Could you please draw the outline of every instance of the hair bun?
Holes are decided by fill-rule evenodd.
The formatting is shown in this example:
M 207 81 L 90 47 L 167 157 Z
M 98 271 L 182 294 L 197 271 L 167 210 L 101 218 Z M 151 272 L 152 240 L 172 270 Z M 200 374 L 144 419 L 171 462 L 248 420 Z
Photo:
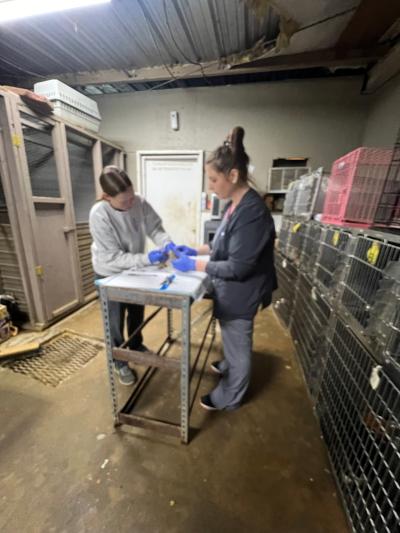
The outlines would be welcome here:
M 243 128 L 239 126 L 238 126 L 234 128 L 233 129 L 229 135 L 229 140 L 231 141 L 232 149 L 236 152 L 240 152 L 244 151 L 244 147 L 243 143 L 245 132 Z

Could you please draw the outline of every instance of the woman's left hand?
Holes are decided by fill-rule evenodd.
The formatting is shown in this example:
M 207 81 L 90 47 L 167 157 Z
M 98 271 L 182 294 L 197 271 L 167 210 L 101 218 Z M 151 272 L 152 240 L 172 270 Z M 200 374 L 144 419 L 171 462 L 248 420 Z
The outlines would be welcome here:
M 176 248 L 177 251 L 186 255 L 193 256 L 199 255 L 196 249 L 189 247 L 185 245 L 178 245 Z
M 173 261 L 172 260 L 172 265 L 178 270 L 185 272 L 192 270 L 196 270 L 196 261 L 188 256 L 182 254 L 179 258 Z

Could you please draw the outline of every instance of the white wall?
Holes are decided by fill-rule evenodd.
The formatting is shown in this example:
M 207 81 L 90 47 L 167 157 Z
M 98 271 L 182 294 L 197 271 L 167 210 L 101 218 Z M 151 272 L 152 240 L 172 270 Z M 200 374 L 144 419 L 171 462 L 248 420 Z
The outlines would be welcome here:
M 210 151 L 220 145 L 233 125 L 241 125 L 246 129 L 245 145 L 255 167 L 255 178 L 261 189 L 265 189 L 268 171 L 275 157 L 303 156 L 310 158 L 310 164 L 314 167 L 322 165 L 329 169 L 336 158 L 361 145 L 367 111 L 367 100 L 360 95 L 361 79 L 334 79 L 280 82 L 186 89 L 176 89 L 101 96 L 97 98 L 102 116 L 101 135 L 124 146 L 128 153 L 128 171 L 133 178 L 136 173 L 136 150 L 161 149 L 201 149 Z M 168 113 L 172 110 L 179 111 L 181 129 L 176 132 L 170 129 Z
M 400 127 L 400 76 L 398 76 L 380 90 L 372 97 L 368 98 L 369 106 L 365 130 L 363 136 L 363 146 L 392 146 L 397 136 L 397 133 Z

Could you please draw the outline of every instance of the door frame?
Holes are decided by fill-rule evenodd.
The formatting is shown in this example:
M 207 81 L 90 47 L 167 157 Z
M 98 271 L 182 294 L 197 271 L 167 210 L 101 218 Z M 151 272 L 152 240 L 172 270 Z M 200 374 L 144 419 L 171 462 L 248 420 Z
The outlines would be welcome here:
M 18 182 L 19 190 L 16 196 L 24 202 L 25 208 L 20 221 L 24 237 L 23 243 L 29 239 L 30 246 L 27 255 L 28 271 L 34 295 L 34 304 L 36 308 L 40 326 L 44 325 L 55 320 L 78 306 L 83 299 L 79 271 L 79 266 L 77 254 L 76 228 L 72 203 L 72 193 L 69 181 L 66 147 L 62 140 L 65 133 L 61 130 L 65 127 L 62 123 L 51 118 L 39 116 L 18 101 L 13 100 L 12 113 L 14 132 L 11 133 L 13 143 L 17 149 L 15 155 L 18 170 L 15 182 Z M 37 247 L 38 229 L 36 218 L 35 207 L 36 203 L 62 203 L 64 213 L 67 235 L 72 277 L 73 281 L 75 298 L 67 304 L 57 309 L 49 316 L 45 302 L 45 293 L 44 286 L 35 268 L 41 263 Z M 24 121 L 21 112 L 37 120 L 38 119 L 52 127 L 51 134 L 60 196 L 55 198 L 41 198 L 33 195 L 29 168 L 26 153 L 22 125 Z M 25 231 L 29 226 L 29 233 Z M 35 127 L 34 122 L 31 127 Z M 29 238 L 24 238 L 29 234 Z
M 197 165 L 199 166 L 200 179 L 196 181 L 195 186 L 198 194 L 196 222 L 196 241 L 199 246 L 201 242 L 201 194 L 203 190 L 204 174 L 203 168 L 204 166 L 204 154 L 203 150 L 141 150 L 137 152 L 136 161 L 137 165 L 136 172 L 138 193 L 146 198 L 145 190 L 144 171 L 146 161 L 150 159 L 157 159 L 161 160 L 165 157 L 172 156 L 183 161 L 187 159 L 195 157 Z

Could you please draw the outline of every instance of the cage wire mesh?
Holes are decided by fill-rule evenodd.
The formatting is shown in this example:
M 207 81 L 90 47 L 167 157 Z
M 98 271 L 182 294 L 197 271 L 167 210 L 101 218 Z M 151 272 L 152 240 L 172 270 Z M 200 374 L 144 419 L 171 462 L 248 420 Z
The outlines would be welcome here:
M 309 220 L 317 213 L 322 213 L 325 194 L 327 187 L 328 177 L 323 175 L 323 169 L 321 168 L 301 177 L 301 179 L 295 182 L 293 185 L 297 190 L 293 212 L 294 216 L 300 220 Z
M 324 227 L 315 222 L 307 222 L 303 236 L 300 271 L 295 263 L 278 254 L 276 264 L 280 287 L 274 307 L 283 322 L 290 327 L 308 390 L 316 405 L 316 411 L 329 452 L 337 481 L 354 531 L 375 533 L 399 531 L 400 502 L 400 268 L 398 244 L 336 228 Z M 285 226 L 285 252 L 290 257 L 292 219 Z M 374 342 L 369 345 L 361 334 L 366 324 L 365 334 Z M 385 353 L 385 358 L 377 358 L 379 353 Z
M 315 272 L 316 262 L 321 244 L 322 228 L 320 224 L 310 220 L 305 227 L 305 230 L 303 234 L 303 244 L 301 252 L 301 256 L 299 266 L 300 269 L 308 278 L 313 279 Z
M 387 291 L 384 290 L 385 284 L 384 279 L 390 279 L 390 271 L 397 271 L 400 254 L 400 246 L 369 237 L 365 236 L 357 236 L 354 251 L 350 251 L 348 258 L 349 262 L 347 272 L 342 282 L 343 288 L 341 299 L 342 303 L 347 310 L 362 328 L 366 328 L 369 322 L 371 306 L 375 304 L 378 294 L 381 298 Z M 381 285 L 383 289 L 378 293 Z
M 381 367 L 357 339 L 349 328 L 338 319 L 334 327 L 333 333 L 328 340 L 328 353 L 316 407 L 321 427 L 347 511 L 355 532 L 393 533 L 399 530 L 400 513 L 400 373 L 391 366 Z
M 339 281 L 344 272 L 348 253 L 354 238 L 352 234 L 341 229 L 330 228 L 326 227 L 322 231 L 320 246 L 318 256 L 316 262 L 315 279 L 320 288 L 325 292 L 333 299 L 336 297 L 339 290 Z
M 389 262 L 382 273 L 382 278 L 378 283 L 379 286 L 370 309 L 370 314 L 368 324 L 365 332 L 372 341 L 377 352 L 382 355 L 382 358 L 391 360 L 400 367 L 400 261 L 395 262 Z
M 297 263 L 299 262 L 301 256 L 303 245 L 304 235 L 306 231 L 307 225 L 302 222 L 297 222 L 293 221 L 290 230 L 286 250 L 288 258 Z
M 380 198 L 375 216 L 375 223 L 386 225 L 390 227 L 400 227 L 400 130 L 399 128 L 397 139 L 394 147 L 392 159 L 389 168 L 386 179 L 381 198 Z
M 284 216 L 282 219 L 281 227 L 279 233 L 278 242 L 277 244 L 279 252 L 285 257 L 287 256 L 287 248 L 291 229 L 292 225 L 292 221 Z
M 275 297 L 274 307 L 277 313 L 287 327 L 290 325 L 293 309 L 294 296 L 298 270 L 292 263 L 285 258 L 277 254 L 275 262 L 279 288 Z
M 288 190 L 286 194 L 283 209 L 283 216 L 289 217 L 295 215 L 295 208 L 298 191 L 298 186 L 297 188 L 298 181 L 293 181 L 290 185 Z
M 56 163 L 52 137 L 52 131 L 50 126 L 42 127 L 39 129 L 23 123 L 23 132 L 25 151 L 26 154 L 33 196 L 46 197 L 59 197 L 60 193 Z
M 306 277 L 300 273 L 298 277 L 298 284 L 296 292 L 293 314 L 293 318 L 291 324 L 291 332 L 295 343 L 296 349 L 304 374 L 305 381 L 312 398 L 316 398 L 319 387 L 323 365 L 323 358 L 326 352 L 325 346 L 326 340 L 326 332 L 332 309 Z

